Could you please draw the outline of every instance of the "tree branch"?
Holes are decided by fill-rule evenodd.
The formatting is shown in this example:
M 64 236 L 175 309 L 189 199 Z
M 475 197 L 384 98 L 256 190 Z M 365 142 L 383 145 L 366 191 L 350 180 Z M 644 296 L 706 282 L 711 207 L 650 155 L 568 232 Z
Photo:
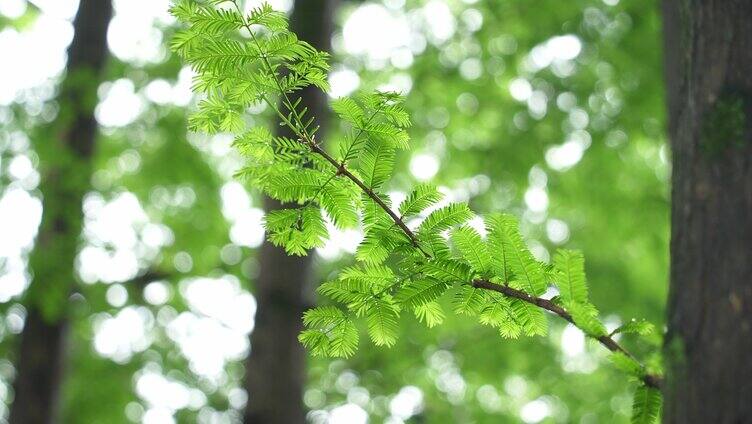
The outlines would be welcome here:
M 571 314 L 563 308 L 546 299 L 532 296 L 522 291 L 513 288 L 507 285 L 502 285 L 493 283 L 487 280 L 477 279 L 472 281 L 472 286 L 474 287 L 498 292 L 508 297 L 515 298 L 530 303 L 555 314 L 574 325 L 584 332 L 575 322 Z M 623 354 L 636 361 L 636 358 L 610 336 L 606 335 L 596 337 L 590 336 L 611 351 L 623 353 Z M 643 376 L 644 383 L 649 386 L 660 389 L 662 381 L 660 377 L 652 374 L 647 374 Z
M 356 185 L 386 213 L 408 238 L 413 246 L 419 250 L 427 259 L 433 258 L 420 245 L 416 235 L 394 211 L 383 201 L 381 197 L 350 171 L 345 166 L 346 157 L 340 163 L 315 142 L 314 137 L 308 133 L 307 129 L 285 91 L 282 88 L 277 74 L 265 54 L 261 54 L 268 71 L 274 78 L 280 92 L 283 97 L 283 103 L 289 111 L 294 123 L 285 115 L 267 97 L 263 98 L 282 120 L 282 122 L 292 130 L 303 144 L 310 148 L 312 152 L 321 156 L 337 170 L 335 176 L 343 175 Z M 591 336 L 575 323 L 571 314 L 563 308 L 546 299 L 535 297 L 506 285 L 495 284 L 483 279 L 477 279 L 470 282 L 473 287 L 498 292 L 507 297 L 519 299 L 539 307 L 555 314 L 574 325 L 586 334 L 592 337 L 609 350 L 613 352 L 619 352 L 638 362 L 635 357 L 609 335 Z M 662 384 L 661 377 L 650 374 L 642 375 L 642 380 L 647 386 L 660 389 Z M 241 15 L 243 25 L 249 33 L 254 43 L 260 46 L 250 27 L 246 21 L 236 1 L 231 0 Z

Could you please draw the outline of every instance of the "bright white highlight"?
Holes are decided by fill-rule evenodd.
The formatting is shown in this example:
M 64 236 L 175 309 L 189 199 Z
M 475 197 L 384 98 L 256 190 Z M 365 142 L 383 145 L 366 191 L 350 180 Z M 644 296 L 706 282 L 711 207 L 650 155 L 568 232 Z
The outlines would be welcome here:
M 186 106 L 194 96 L 190 88 L 194 72 L 189 68 L 185 67 L 179 72 L 177 83 L 172 86 L 167 80 L 161 79 L 156 79 L 150 82 L 144 89 L 142 93 L 150 102 L 161 105 L 172 104 L 179 106 Z
M 563 369 L 567 372 L 589 373 L 594 371 L 598 365 L 596 359 L 586 351 L 586 338 L 583 332 L 572 324 L 568 324 L 563 331 L 561 335 L 560 344 L 563 355 L 561 359 Z
M 168 13 L 170 5 L 169 0 L 117 0 L 113 2 L 115 12 L 108 29 L 108 42 L 110 49 L 115 56 L 124 61 L 132 62 L 136 64 L 142 64 L 160 62 L 167 54 L 163 46 L 162 33 L 157 27 L 175 21 Z
M 0 15 L 3 15 L 11 19 L 16 19 L 22 16 L 26 12 L 27 8 L 27 4 L 25 0 L 4 0 L 0 5 Z
M 526 101 L 532 94 L 532 86 L 526 79 L 522 78 L 515 78 L 510 82 L 509 87 L 509 91 L 511 96 L 516 100 L 521 102 Z
M 471 227 L 477 231 L 484 239 L 487 234 L 486 226 L 485 222 L 481 216 L 476 216 L 466 223 Z
M 104 97 L 95 110 L 95 115 L 98 122 L 103 126 L 116 127 L 120 127 L 128 125 L 136 120 L 144 108 L 143 101 L 135 92 L 133 82 L 127 79 L 119 79 L 112 83 L 107 83 L 103 84 Z
M 529 209 L 534 212 L 544 212 L 548 207 L 549 201 L 548 196 L 546 192 L 543 188 L 537 187 L 530 187 L 526 192 L 524 198 L 526 204 Z
M 571 60 L 575 58 L 580 54 L 582 47 L 579 38 L 573 35 L 564 35 L 551 38 L 546 44 L 549 49 L 553 52 L 555 59 L 562 60 Z
M 520 412 L 520 418 L 526 423 L 537 423 L 548 417 L 551 413 L 551 409 L 547 402 L 541 399 L 536 399 L 524 405 Z
M 427 153 L 419 153 L 412 156 L 409 167 L 412 174 L 415 178 L 421 181 L 428 181 L 436 175 L 439 169 L 440 164 L 439 160 L 435 155 Z
M 586 149 L 590 146 L 591 142 L 590 134 L 585 131 L 579 130 L 571 133 L 567 141 L 563 144 L 551 147 L 547 150 L 545 155 L 546 161 L 549 167 L 557 171 L 565 171 L 576 165 L 582 158 Z
M 230 181 L 221 188 L 222 210 L 226 218 L 232 222 L 230 233 L 231 240 L 237 245 L 251 247 L 257 247 L 261 245 L 263 241 L 265 231 L 263 225 L 263 210 L 251 207 L 251 202 L 250 197 L 245 189 L 242 185 L 235 181 Z
M 126 289 L 120 284 L 114 284 L 109 287 L 106 293 L 106 299 L 109 304 L 114 307 L 120 307 L 124 306 L 128 299 L 128 294 Z
M 393 397 L 389 404 L 389 408 L 391 415 L 402 420 L 406 420 L 419 413 L 423 410 L 423 394 L 421 390 L 414 386 L 406 386 L 401 389 L 396 396 Z
M 363 234 L 360 230 L 352 229 L 342 230 L 333 225 L 330 219 L 327 219 L 326 225 L 328 231 L 329 237 L 324 246 L 316 249 L 316 253 L 323 258 L 330 261 L 335 260 L 341 257 L 343 253 L 354 254 L 363 238 Z
M 0 234 L 2 234 L 2 242 L 0 242 L 0 257 L 6 258 L 20 255 L 22 251 L 31 248 L 41 220 L 42 209 L 40 200 L 32 196 L 26 191 L 19 188 L 9 187 L 0 199 Z M 2 285 L 0 285 L 0 293 L 2 290 Z
M 157 367 L 149 366 L 147 370 L 141 371 L 137 377 L 135 386 L 137 395 L 146 402 L 149 407 L 141 421 L 148 424 L 166 424 L 175 422 L 173 415 L 177 410 L 188 408 L 197 409 L 206 404 L 206 396 L 199 390 L 190 388 L 182 383 L 168 378 L 159 373 Z
M 0 302 L 5 302 L 23 293 L 29 282 L 29 277 L 25 268 L 24 252 L 30 249 L 40 223 L 42 209 L 40 201 L 21 188 L 9 187 L 5 191 L 0 199 L 0 246 L 0 259 L 3 263 L 2 275 L 0 273 Z
M 582 44 L 578 37 L 570 34 L 553 37 L 545 42 L 538 45 L 531 50 L 526 61 L 526 66 L 531 71 L 536 72 L 552 65 L 560 66 L 576 58 L 581 52 L 582 48 Z
M 364 424 L 368 422 L 368 413 L 361 407 L 353 403 L 349 403 L 332 409 L 326 424 Z
M 560 244 L 566 242 L 569 238 L 570 233 L 568 225 L 563 221 L 556 219 L 549 219 L 546 224 L 546 232 L 547 236 L 553 243 Z
M 107 317 L 95 324 L 94 347 L 99 354 L 120 363 L 124 363 L 131 359 L 134 353 L 146 350 L 151 344 L 149 333 L 153 326 L 154 322 L 153 316 L 147 308 L 130 306 L 125 308 L 113 317 Z
M 330 97 L 334 98 L 345 97 L 356 91 L 360 84 L 360 79 L 357 73 L 351 69 L 342 67 L 335 69 L 329 74 L 328 81 L 330 85 L 330 91 L 329 93 Z
M 454 15 L 447 4 L 444 0 L 431 0 L 423 7 L 422 11 L 425 22 L 427 26 L 429 39 L 431 39 L 436 45 L 444 42 L 453 36 L 456 30 L 456 23 Z
M 161 247 L 171 242 L 168 230 L 160 231 L 162 227 L 154 224 L 147 226 L 147 217 L 137 198 L 131 193 L 126 192 L 118 195 L 109 202 L 105 201 L 99 194 L 89 194 L 84 201 L 84 234 L 89 244 L 80 251 L 78 258 L 78 271 L 84 281 L 91 284 L 97 281 L 110 282 L 124 281 L 134 277 L 138 273 L 140 260 L 155 256 Z M 154 246 L 148 246 L 140 240 L 138 231 L 147 228 Z
M 170 296 L 170 290 L 168 286 L 163 282 L 152 282 L 147 285 L 144 289 L 143 293 L 145 300 L 149 303 L 153 305 L 159 305 L 163 304 L 169 300 Z
M 74 18 L 79 2 L 78 0 L 31 0 L 31 2 L 41 9 L 44 14 L 56 19 L 67 20 L 71 20 Z
M 193 372 L 216 383 L 224 379 L 224 368 L 227 362 L 244 358 L 249 349 L 247 336 L 253 328 L 256 303 L 252 295 L 242 290 L 236 277 L 229 276 L 215 279 L 201 278 L 185 280 L 180 284 L 180 291 L 190 307 L 191 312 L 184 312 L 169 321 L 167 325 L 167 334 L 178 346 L 183 355 L 188 359 L 190 368 Z
M 562 332 L 561 341 L 561 347 L 562 351 L 565 355 L 570 357 L 582 354 L 585 350 L 585 337 L 581 330 L 569 323 Z
M 578 163 L 581 159 L 585 150 L 576 141 L 568 141 L 561 145 L 552 147 L 547 150 L 545 156 L 547 164 L 553 169 L 559 171 L 563 171 L 570 168 Z
M 393 52 L 401 47 L 404 47 L 410 38 L 410 29 L 407 21 L 404 16 L 391 11 L 378 4 L 369 3 L 357 8 L 347 19 L 343 28 L 344 46 L 347 53 L 367 57 L 370 61 L 384 63 L 391 57 Z M 386 32 L 384 28 L 390 29 Z
M 242 333 L 249 333 L 253 328 L 256 302 L 252 295 L 242 290 L 236 277 L 228 276 L 218 279 L 200 278 L 188 280 L 181 283 L 181 293 L 194 311 L 204 316 L 214 318 L 227 327 Z
M 9 60 L 0 67 L 0 96 L 0 105 L 7 105 L 18 99 L 21 94 L 27 90 L 41 86 L 51 78 L 62 73 L 65 65 L 65 50 L 72 40 L 73 34 L 72 25 L 64 19 L 44 14 L 38 17 L 30 29 L 20 33 L 13 29 L 7 28 L 0 31 L 0 51 L 14 60 Z M 47 100 L 34 95 L 34 101 Z

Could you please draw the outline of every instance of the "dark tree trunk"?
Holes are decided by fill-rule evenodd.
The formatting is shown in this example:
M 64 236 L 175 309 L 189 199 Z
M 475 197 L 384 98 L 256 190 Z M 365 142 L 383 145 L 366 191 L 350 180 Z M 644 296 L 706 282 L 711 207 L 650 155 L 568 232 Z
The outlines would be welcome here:
M 305 423 L 305 408 L 302 401 L 306 375 L 306 353 L 296 338 L 302 328 L 301 315 L 313 302 L 310 257 L 290 257 L 281 249 L 265 241 L 260 250 L 260 271 L 255 286 L 255 294 L 258 306 L 254 330 L 251 336 L 251 353 L 247 361 L 244 385 L 249 395 L 244 417 L 245 424 L 288 424 Z M 301 38 L 321 50 L 329 51 L 333 25 L 333 16 L 336 0 L 297 0 L 291 18 L 291 29 Z M 317 117 L 317 122 L 321 127 L 317 135 L 320 139 L 325 137 L 328 118 L 326 95 L 316 88 L 310 87 L 301 92 L 302 104 L 310 109 L 308 115 Z M 283 207 L 277 201 L 265 198 L 265 208 L 268 212 Z M 283 135 L 294 138 L 294 135 L 283 131 Z
M 40 156 L 40 170 L 42 175 L 43 217 L 35 248 L 29 260 L 33 278 L 25 297 L 27 316 L 22 334 L 14 384 L 14 399 L 9 418 L 11 424 L 43 424 L 60 422 L 57 418 L 67 322 L 66 307 L 75 279 L 75 258 L 82 225 L 82 199 L 88 189 L 91 172 L 91 159 L 97 127 L 93 112 L 97 102 L 97 89 L 107 56 L 106 33 L 112 11 L 110 0 L 82 0 L 74 23 L 74 37 L 68 52 L 68 65 L 58 100 L 60 111 L 58 118 L 45 133 L 46 137 L 35 140 L 35 147 Z
M 666 69 L 669 113 L 669 132 L 674 155 L 673 168 L 671 266 L 671 283 L 668 310 L 668 331 L 665 348 L 667 364 L 664 419 L 668 423 L 735 423 L 752 422 L 752 238 L 752 0 L 664 0 Z

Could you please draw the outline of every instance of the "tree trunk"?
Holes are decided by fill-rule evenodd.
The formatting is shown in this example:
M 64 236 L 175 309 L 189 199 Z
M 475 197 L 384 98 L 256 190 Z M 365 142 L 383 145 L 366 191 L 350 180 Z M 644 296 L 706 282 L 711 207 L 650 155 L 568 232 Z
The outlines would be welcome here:
M 665 348 L 667 364 L 664 421 L 668 423 L 743 423 L 752 419 L 752 297 L 752 0 L 664 0 L 664 20 L 669 131 L 674 156 L 673 167 L 671 265 L 671 282 L 668 309 L 668 331 Z
M 74 38 L 69 48 L 66 75 L 61 85 L 58 101 L 61 110 L 56 120 L 45 132 L 46 136 L 35 141 L 35 148 L 40 156 L 40 171 L 42 176 L 43 216 L 35 247 L 29 263 L 33 278 L 25 297 L 27 316 L 22 334 L 14 384 L 14 399 L 9 418 L 11 424 L 43 424 L 60 422 L 57 418 L 67 322 L 66 307 L 76 277 L 74 263 L 82 227 L 82 200 L 89 187 L 92 166 L 91 162 L 97 126 L 93 113 L 97 102 L 97 89 L 107 56 L 106 32 L 112 11 L 110 0 L 81 0 L 78 12 L 74 22 Z
M 302 401 L 306 375 L 306 353 L 297 338 L 302 328 L 301 314 L 313 303 L 310 257 L 290 257 L 282 250 L 265 241 L 260 250 L 260 271 L 255 286 L 255 294 L 258 305 L 254 330 L 251 336 L 251 352 L 247 361 L 244 386 L 248 393 L 249 398 L 244 417 L 245 424 L 288 424 L 305 423 L 305 408 Z M 335 0 L 297 0 L 291 18 L 291 29 L 301 38 L 321 50 L 329 51 L 332 30 Z M 308 87 L 300 95 L 304 106 L 308 107 L 310 116 L 315 116 L 321 128 L 317 134 L 320 139 L 325 137 L 327 126 L 327 96 L 315 87 Z M 276 210 L 284 206 L 278 202 L 267 197 L 264 202 L 266 211 Z M 294 138 L 286 127 L 280 134 Z

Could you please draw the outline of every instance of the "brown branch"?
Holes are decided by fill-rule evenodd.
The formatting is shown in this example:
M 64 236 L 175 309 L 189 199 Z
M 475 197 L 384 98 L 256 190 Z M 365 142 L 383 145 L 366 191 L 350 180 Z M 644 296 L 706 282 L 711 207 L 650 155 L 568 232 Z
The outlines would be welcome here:
M 398 216 L 394 212 L 377 194 L 362 181 L 348 170 L 344 164 L 341 164 L 337 161 L 317 144 L 310 142 L 309 145 L 312 151 L 320 155 L 331 164 L 338 169 L 338 174 L 343 175 L 349 179 L 359 187 L 370 198 L 389 215 L 394 222 L 405 234 L 410 240 L 413 246 L 420 250 L 422 254 L 428 258 L 432 257 L 419 245 L 417 237 L 413 231 L 409 229 L 403 220 Z
M 508 297 L 515 298 L 530 303 L 557 315 L 581 329 L 575 322 L 571 314 L 560 306 L 548 300 L 530 295 L 520 290 L 515 289 L 507 285 L 502 285 L 493 283 L 487 280 L 477 279 L 472 281 L 472 286 L 474 287 L 498 292 Z M 619 352 L 636 361 L 634 356 L 610 336 L 606 335 L 592 337 L 612 352 Z M 650 374 L 645 374 L 641 379 L 646 385 L 657 389 L 661 388 L 662 379 L 658 376 Z

